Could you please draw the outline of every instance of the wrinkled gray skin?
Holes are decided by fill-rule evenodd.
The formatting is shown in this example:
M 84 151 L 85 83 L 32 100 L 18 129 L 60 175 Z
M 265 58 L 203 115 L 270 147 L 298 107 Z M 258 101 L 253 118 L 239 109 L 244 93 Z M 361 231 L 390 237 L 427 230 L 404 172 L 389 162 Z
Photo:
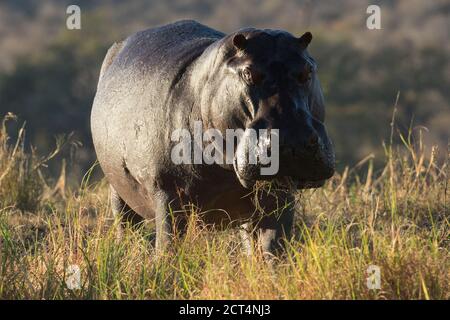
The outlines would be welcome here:
M 227 35 L 193 21 L 181 21 L 172 24 L 139 32 L 110 48 L 103 63 L 91 117 L 92 136 L 99 162 L 110 184 L 113 209 L 115 213 L 123 215 L 124 220 L 135 222 L 145 219 L 154 219 L 156 227 L 156 248 L 162 250 L 171 239 L 174 232 L 182 233 L 186 214 L 182 204 L 192 203 L 202 209 L 204 221 L 215 225 L 242 224 L 242 236 L 249 251 L 249 231 L 258 236 L 263 253 L 269 253 L 279 248 L 283 236 L 289 237 L 294 213 L 291 208 L 280 209 L 292 196 L 281 191 L 275 195 L 258 194 L 260 208 L 255 208 L 253 197 L 247 196 L 256 180 L 284 181 L 288 176 L 301 188 L 319 187 L 334 173 L 334 152 L 324 127 L 324 106 L 320 85 L 315 72 L 316 64 L 306 51 L 311 37 L 305 36 L 297 38 L 285 31 L 246 29 Z M 259 169 L 241 162 L 237 165 L 175 165 L 171 160 L 171 149 L 177 143 L 171 141 L 171 133 L 178 128 L 188 128 L 192 133 L 194 120 L 202 121 L 203 129 L 216 128 L 225 135 L 225 128 L 274 128 L 280 130 L 280 170 L 277 176 L 259 176 Z M 244 156 L 250 152 L 241 141 L 235 152 L 235 158 Z M 261 214 L 277 209 L 277 214 Z

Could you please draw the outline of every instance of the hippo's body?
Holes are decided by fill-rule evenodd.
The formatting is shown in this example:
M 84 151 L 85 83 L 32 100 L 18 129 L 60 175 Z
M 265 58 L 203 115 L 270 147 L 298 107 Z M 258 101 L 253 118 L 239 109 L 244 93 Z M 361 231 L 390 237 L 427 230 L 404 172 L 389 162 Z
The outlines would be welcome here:
M 191 203 L 207 213 L 204 218 L 209 222 L 232 221 L 244 221 L 254 216 L 255 209 L 250 197 L 246 197 L 250 191 L 243 186 L 233 169 L 233 165 L 220 164 L 174 164 L 171 158 L 171 150 L 175 143 L 170 139 L 174 129 L 185 128 L 192 131 L 194 121 L 201 121 L 204 129 L 211 128 L 223 129 L 247 126 L 258 113 L 237 110 L 225 99 L 233 99 L 233 80 L 220 68 L 221 60 L 228 59 L 231 37 L 193 21 L 181 21 L 176 23 L 136 33 L 122 42 L 111 47 L 103 63 L 91 117 L 91 124 L 94 144 L 99 162 L 112 189 L 112 200 L 115 211 L 146 219 L 155 219 L 157 234 L 157 248 L 168 242 L 172 229 L 171 212 L 178 212 L 184 204 Z M 283 226 L 283 218 L 260 223 L 261 235 L 267 228 L 267 251 L 277 241 L 283 228 L 289 227 L 293 217 L 290 213 L 286 219 L 287 226 Z M 323 121 L 323 106 L 311 112 L 318 120 Z M 254 33 L 255 29 L 240 31 L 247 36 Z M 317 181 L 330 176 L 329 171 L 323 176 L 312 180 Z M 321 94 L 315 100 L 317 104 L 321 103 Z M 328 148 L 329 141 L 325 140 L 323 149 Z M 236 97 L 236 104 L 240 104 L 242 99 Z M 234 116 L 227 115 L 228 109 Z M 224 105 L 222 112 L 219 105 Z

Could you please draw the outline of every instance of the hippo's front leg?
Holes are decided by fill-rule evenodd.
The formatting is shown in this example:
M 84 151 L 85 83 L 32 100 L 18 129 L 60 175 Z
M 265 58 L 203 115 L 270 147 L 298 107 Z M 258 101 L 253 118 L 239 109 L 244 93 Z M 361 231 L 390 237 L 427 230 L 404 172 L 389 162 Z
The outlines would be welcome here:
M 256 229 L 259 244 L 264 257 L 269 257 L 273 255 L 282 253 L 285 248 L 284 241 L 290 240 L 293 223 L 294 213 L 294 208 L 286 208 L 280 213 L 275 213 L 263 216 L 257 224 L 257 231 Z
M 252 242 L 253 236 L 253 227 L 252 223 L 248 222 L 244 222 L 240 227 L 239 231 L 244 254 L 250 257 L 253 253 L 253 240 Z
M 172 217 L 171 212 L 169 206 L 169 197 L 166 193 L 161 191 L 156 194 L 154 198 L 155 202 L 155 208 L 154 206 L 155 214 L 156 236 L 155 252 L 156 251 L 156 256 L 160 256 L 172 241 L 173 240 L 172 223 Z

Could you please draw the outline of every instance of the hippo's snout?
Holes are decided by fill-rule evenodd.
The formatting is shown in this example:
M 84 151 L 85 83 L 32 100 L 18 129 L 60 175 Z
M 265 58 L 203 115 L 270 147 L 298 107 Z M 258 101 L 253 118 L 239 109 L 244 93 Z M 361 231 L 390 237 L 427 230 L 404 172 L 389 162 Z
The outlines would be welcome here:
M 265 130 L 271 134 L 259 135 L 255 143 L 255 137 L 252 133 L 253 128 L 247 128 L 237 147 L 234 160 L 234 169 L 239 180 L 244 187 L 249 188 L 258 180 L 272 180 L 284 177 L 288 177 L 297 184 L 297 188 L 313 188 L 322 186 L 325 180 L 333 176 L 335 168 L 334 149 L 322 123 L 318 123 L 313 126 L 306 126 L 293 132 L 287 129 L 278 129 Z

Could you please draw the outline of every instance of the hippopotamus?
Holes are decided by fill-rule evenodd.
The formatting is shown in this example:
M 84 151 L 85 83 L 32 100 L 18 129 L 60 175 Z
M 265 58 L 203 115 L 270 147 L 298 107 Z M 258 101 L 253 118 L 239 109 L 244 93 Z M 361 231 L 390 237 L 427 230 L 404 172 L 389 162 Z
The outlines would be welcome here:
M 318 188 L 334 174 L 334 151 L 324 124 L 325 112 L 324 98 L 317 74 L 317 64 L 307 50 L 313 36 L 309 31 L 298 37 L 284 30 L 244 28 L 228 35 L 194 21 L 179 21 L 174 23 L 138 32 L 113 45 L 108 51 L 102 65 L 91 115 L 91 126 L 93 141 L 99 163 L 110 185 L 112 210 L 125 221 L 137 223 L 145 219 L 154 221 L 156 232 L 156 252 L 165 249 L 177 233 L 183 234 L 188 216 L 194 211 L 210 226 L 240 226 L 244 241 L 256 237 L 261 251 L 270 255 L 283 247 L 283 240 L 290 237 L 294 218 L 293 195 L 297 189 Z M 223 133 L 228 129 L 240 129 L 245 133 L 231 152 L 234 161 L 218 163 L 175 163 L 171 157 L 176 141 L 172 140 L 173 131 L 182 128 L 193 134 L 196 122 L 203 130 L 214 129 Z M 247 132 L 253 129 L 277 130 L 279 170 L 273 175 L 262 175 L 258 168 L 261 164 L 251 164 L 242 159 L 252 151 L 249 146 Z M 258 185 L 273 184 L 272 192 L 258 191 Z

